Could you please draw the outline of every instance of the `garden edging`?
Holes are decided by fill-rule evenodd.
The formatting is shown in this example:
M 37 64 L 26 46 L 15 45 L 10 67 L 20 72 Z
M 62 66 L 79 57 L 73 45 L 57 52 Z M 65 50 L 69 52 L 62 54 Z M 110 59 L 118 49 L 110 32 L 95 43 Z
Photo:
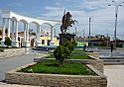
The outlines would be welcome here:
M 107 87 L 107 77 L 103 75 L 103 74 L 93 67 L 90 65 L 86 65 L 90 68 L 96 73 L 98 74 L 98 76 L 82 75 L 67 75 L 51 74 L 43 74 L 33 73 L 29 73 L 17 72 L 17 70 L 21 70 L 20 69 L 28 66 L 29 65 L 36 64 L 34 63 L 21 67 L 17 68 L 19 69 L 12 70 L 6 73 L 5 78 L 6 82 L 9 83 L 23 84 L 28 85 L 33 85 L 49 87 L 49 86 L 64 87 L 73 87 L 71 86 L 76 87 Z

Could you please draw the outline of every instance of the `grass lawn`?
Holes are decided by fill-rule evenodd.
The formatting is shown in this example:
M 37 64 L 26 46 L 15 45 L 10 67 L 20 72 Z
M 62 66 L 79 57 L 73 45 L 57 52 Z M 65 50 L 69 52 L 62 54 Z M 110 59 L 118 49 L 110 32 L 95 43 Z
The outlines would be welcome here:
M 33 70 L 33 73 L 39 73 L 54 74 L 65 74 L 69 75 L 67 74 L 72 75 L 97 75 L 87 67 L 85 65 L 81 64 L 65 64 L 62 66 L 58 66 L 58 64 L 54 62 L 40 62 L 42 63 L 38 63 L 34 65 L 30 66 L 29 66 L 26 68 L 22 69 L 19 71 L 17 72 L 23 72 L 32 73 Z M 31 70 L 32 68 L 32 72 Z
M 76 50 L 72 51 L 73 52 L 69 55 L 71 56 L 68 56 L 68 59 L 89 59 L 89 58 L 85 53 L 83 50 Z M 54 56 L 52 55 L 48 56 L 45 58 L 54 58 Z

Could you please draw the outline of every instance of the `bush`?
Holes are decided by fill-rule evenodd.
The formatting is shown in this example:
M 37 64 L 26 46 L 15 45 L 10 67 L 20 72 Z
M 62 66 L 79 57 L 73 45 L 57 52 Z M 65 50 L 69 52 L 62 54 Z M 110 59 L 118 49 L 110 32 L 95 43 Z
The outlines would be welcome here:
M 58 62 L 61 67 L 63 64 L 64 58 L 67 58 L 71 53 L 74 49 L 74 47 L 78 44 L 75 42 L 67 42 L 62 45 L 64 46 L 58 46 L 54 51 L 54 56 Z
M 74 41 L 71 42 L 67 42 L 63 44 L 63 46 L 68 47 L 69 50 L 73 51 L 75 46 L 78 44 Z
M 58 46 L 54 51 L 54 56 L 58 62 L 61 67 L 63 64 L 64 58 L 67 58 L 69 56 L 70 50 L 64 46 Z
M 7 47 L 11 46 L 11 41 L 9 37 L 6 37 L 5 39 L 5 43 L 4 41 L 5 45 L 7 45 Z

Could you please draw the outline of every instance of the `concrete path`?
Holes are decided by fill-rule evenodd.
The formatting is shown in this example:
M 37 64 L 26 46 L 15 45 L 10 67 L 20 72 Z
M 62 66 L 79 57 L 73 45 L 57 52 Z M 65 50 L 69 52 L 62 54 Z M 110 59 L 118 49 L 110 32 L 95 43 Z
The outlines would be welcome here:
M 124 65 L 105 65 L 104 68 L 104 73 L 107 77 L 108 81 L 108 87 L 124 87 Z
M 0 81 L 4 80 L 5 78 L 5 72 L 10 71 L 8 70 L 14 69 L 19 67 L 33 62 L 33 58 L 40 55 L 44 55 L 48 53 L 46 52 L 40 51 L 38 52 L 29 50 L 27 51 L 26 51 L 25 55 L 24 55 L 13 57 L 2 59 L 0 59 Z M 35 86 L 24 85 L 25 86 L 13 84 L 12 86 L 12 84 L 8 84 L 1 82 L 0 83 L 0 87 L 35 87 Z M 38 87 L 40 86 L 36 86 L 37 87 Z

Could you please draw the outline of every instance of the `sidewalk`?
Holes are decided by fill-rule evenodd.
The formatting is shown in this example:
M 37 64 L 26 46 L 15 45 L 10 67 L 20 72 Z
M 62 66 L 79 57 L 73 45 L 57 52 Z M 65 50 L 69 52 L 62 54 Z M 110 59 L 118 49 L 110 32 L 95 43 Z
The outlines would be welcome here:
M 105 65 L 104 68 L 104 73 L 107 77 L 108 83 L 108 87 L 124 87 L 124 65 Z

